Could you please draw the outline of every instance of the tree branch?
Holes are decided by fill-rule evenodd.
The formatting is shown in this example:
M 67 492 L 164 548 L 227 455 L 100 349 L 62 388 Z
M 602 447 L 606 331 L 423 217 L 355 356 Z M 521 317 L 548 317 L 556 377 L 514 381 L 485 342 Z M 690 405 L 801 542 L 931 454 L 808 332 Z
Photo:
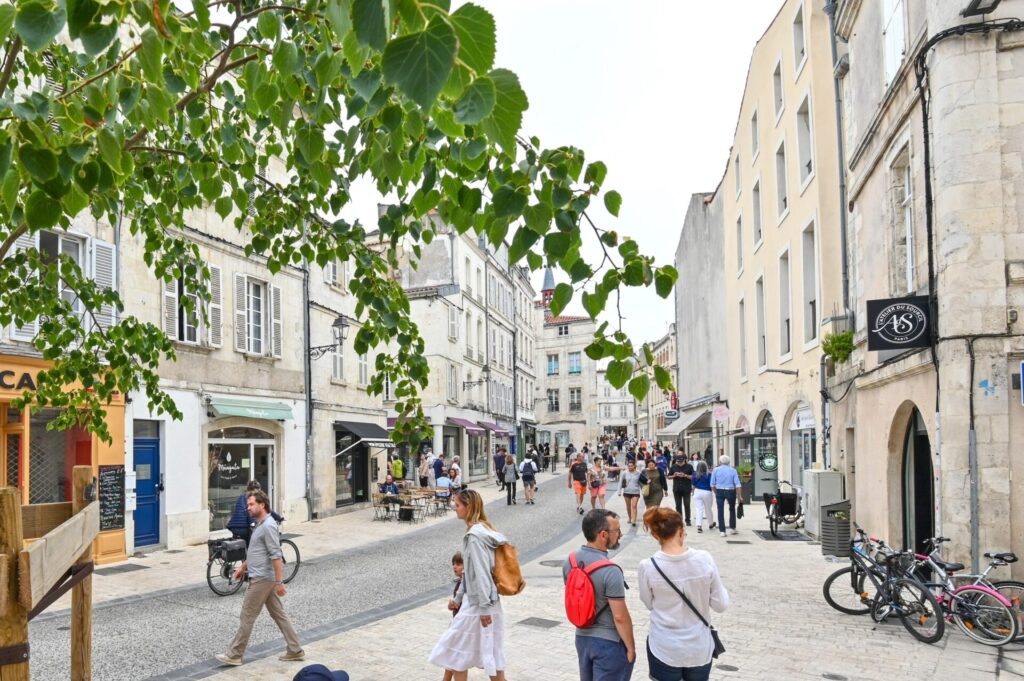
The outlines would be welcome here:
M 23 223 L 9 235 L 0 246 L 0 260 L 6 257 L 8 252 L 17 239 L 26 233 L 28 229 L 27 223 Z
M 294 12 L 310 16 L 315 16 L 322 19 L 323 15 L 295 6 L 277 4 L 279 5 L 269 5 L 263 6 L 241 15 L 242 20 L 248 20 L 268 10 L 281 10 Z
M 20 36 L 15 38 L 5 57 L 2 74 L 0 72 L 0 96 L 3 95 L 12 77 L 14 65 L 18 54 L 22 46 L 22 42 Z
M 141 49 L 141 43 L 136 45 L 125 53 L 118 61 L 100 73 L 94 76 L 89 78 L 74 88 L 60 95 L 57 100 L 61 101 L 79 92 L 92 83 L 105 77 L 117 69 L 134 54 Z

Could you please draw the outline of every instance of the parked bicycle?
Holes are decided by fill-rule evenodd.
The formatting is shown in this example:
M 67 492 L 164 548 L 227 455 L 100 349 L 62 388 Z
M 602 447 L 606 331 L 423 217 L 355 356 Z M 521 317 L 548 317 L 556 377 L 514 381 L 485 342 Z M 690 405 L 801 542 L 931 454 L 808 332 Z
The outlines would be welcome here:
M 246 558 L 246 539 L 234 535 L 231 539 L 208 540 L 207 582 L 212 591 L 220 596 L 228 596 L 238 592 L 242 585 L 249 577 L 245 574 L 236 580 L 235 574 Z M 287 584 L 293 580 L 301 566 L 301 556 L 298 548 L 292 540 L 282 537 L 280 541 L 282 553 L 283 573 L 283 582 Z
M 941 544 L 950 541 L 944 537 L 935 537 L 924 541 L 931 550 L 928 555 L 916 554 L 914 572 L 936 596 L 946 615 L 970 638 L 985 645 L 1000 646 L 1012 642 L 1018 637 L 1020 625 L 1020 582 L 1008 587 L 1014 590 L 1013 598 L 1017 600 L 1016 605 L 992 583 L 987 580 L 988 573 L 997 567 L 1004 566 L 1017 560 L 1015 554 L 1007 553 L 990 556 L 991 562 L 983 573 L 976 575 L 955 575 L 964 569 L 964 564 L 942 561 L 940 551 Z M 955 581 L 973 580 L 958 586 Z
M 763 497 L 772 536 L 778 536 L 777 532 L 780 525 L 785 524 L 795 525 L 803 513 L 796 487 L 788 481 L 779 480 L 780 489 L 774 493 L 764 492 Z M 783 492 L 781 488 L 783 484 L 789 486 L 792 492 Z M 762 481 L 771 481 L 771 478 L 762 478 Z
M 871 614 L 874 621 L 883 622 L 895 615 L 907 630 L 920 641 L 931 644 L 940 640 L 944 636 L 945 622 L 942 609 L 932 592 L 917 579 L 907 576 L 916 565 L 916 555 L 911 551 L 896 551 L 886 546 L 883 541 L 871 538 L 858 525 L 857 536 L 851 540 L 851 565 L 838 570 L 827 578 L 823 587 L 824 599 L 834 608 L 848 614 Z

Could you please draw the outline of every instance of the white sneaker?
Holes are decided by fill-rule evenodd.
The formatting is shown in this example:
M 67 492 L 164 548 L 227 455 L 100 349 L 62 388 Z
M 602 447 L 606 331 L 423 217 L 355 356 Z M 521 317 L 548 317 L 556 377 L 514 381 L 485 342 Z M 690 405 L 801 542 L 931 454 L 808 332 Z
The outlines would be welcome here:
M 730 529 L 728 532 L 729 535 L 735 535 L 739 532 L 735 529 Z
M 722 531 L 724 532 L 720 532 L 720 536 L 722 537 L 726 537 L 726 532 Z

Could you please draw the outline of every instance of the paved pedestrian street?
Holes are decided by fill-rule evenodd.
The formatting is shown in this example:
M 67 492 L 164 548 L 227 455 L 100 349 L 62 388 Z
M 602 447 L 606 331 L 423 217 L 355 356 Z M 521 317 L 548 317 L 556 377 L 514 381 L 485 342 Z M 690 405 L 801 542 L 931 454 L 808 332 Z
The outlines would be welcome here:
M 913 678 L 958 681 L 1024 679 L 1024 646 L 995 651 L 972 643 L 952 627 L 939 645 L 918 644 L 898 622 L 876 625 L 867 617 L 850 617 L 831 610 L 819 592 L 825 576 L 842 565 L 828 561 L 815 543 L 762 541 L 753 531 L 765 527 L 754 506 L 735 537 L 722 538 L 716 533 L 688 534 L 688 545 L 712 551 L 732 600 L 729 611 L 713 618 L 728 650 L 716 663 L 712 679 L 818 679 L 878 681 Z M 308 560 L 291 586 L 284 602 L 302 638 L 309 662 L 348 671 L 354 681 L 435 681 L 443 672 L 426 663 L 426 657 L 451 618 L 445 607 L 450 554 L 458 548 L 464 526 L 454 517 L 424 525 L 370 522 L 370 513 L 361 511 L 316 523 L 293 524 L 300 548 L 314 556 L 313 543 L 350 535 L 358 547 Z M 205 557 L 186 566 L 193 585 L 145 596 L 146 570 L 106 577 L 105 594 L 117 589 L 114 579 L 129 583 L 138 595 L 124 601 L 110 600 L 98 607 L 94 627 L 95 679 L 144 679 L 289 680 L 303 664 L 278 662 L 285 643 L 266 614 L 260 617 L 243 667 L 219 669 L 211 656 L 224 650 L 236 626 L 242 597 L 217 598 L 200 580 Z M 513 681 L 578 679 L 572 630 L 562 611 L 561 560 L 582 541 L 573 502 L 561 475 L 552 480 L 546 473 L 536 506 L 508 506 L 493 485 L 481 486 L 492 518 L 520 547 L 528 586 L 520 596 L 503 598 L 507 627 L 508 678 Z M 32 625 L 33 679 L 66 678 L 66 612 Z M 657 547 L 644 532 L 629 528 L 615 559 L 624 567 L 629 585 L 636 587 L 636 565 Z M 635 590 L 626 595 L 641 649 L 633 679 L 648 678 L 643 643 L 648 618 Z M 613 496 L 609 507 L 623 512 L 622 497 Z M 486 679 L 482 671 L 475 669 L 469 678 Z M 376 532 L 389 536 L 373 542 Z

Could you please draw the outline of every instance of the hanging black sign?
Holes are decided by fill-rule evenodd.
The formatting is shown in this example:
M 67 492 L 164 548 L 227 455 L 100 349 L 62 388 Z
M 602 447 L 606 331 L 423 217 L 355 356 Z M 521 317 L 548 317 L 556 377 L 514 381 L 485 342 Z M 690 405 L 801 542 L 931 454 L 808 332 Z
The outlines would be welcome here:
M 874 300 L 867 301 L 868 329 L 868 347 L 869 351 L 894 350 L 929 347 L 931 339 L 931 324 L 929 298 L 925 296 L 913 296 L 901 298 Z

